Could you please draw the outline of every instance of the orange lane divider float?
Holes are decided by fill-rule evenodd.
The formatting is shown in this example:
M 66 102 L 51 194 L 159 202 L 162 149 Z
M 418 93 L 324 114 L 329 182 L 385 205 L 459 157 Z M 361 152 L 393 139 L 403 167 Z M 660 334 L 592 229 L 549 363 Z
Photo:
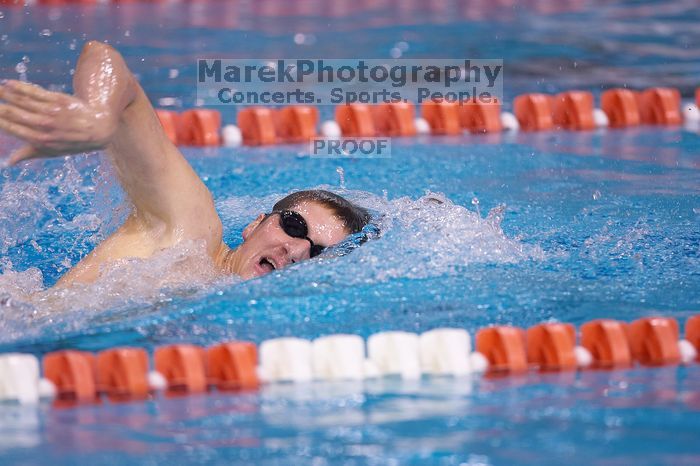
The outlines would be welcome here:
M 207 390 L 207 383 L 205 373 L 205 353 L 203 348 L 193 345 L 177 344 L 156 348 L 154 355 L 155 370 L 163 376 L 167 382 L 166 394 L 173 395 L 191 393 L 201 393 Z
M 466 103 L 460 104 L 448 101 L 430 101 L 423 102 L 421 109 L 421 118 L 417 118 L 414 104 L 410 102 L 384 103 L 375 105 L 363 104 L 349 104 L 336 107 L 335 118 L 339 130 L 337 135 L 350 138 L 385 136 L 413 136 L 417 134 L 460 135 L 464 129 L 474 133 L 497 132 L 502 131 L 503 127 L 500 116 L 500 103 L 485 104 L 475 103 Z
M 98 0 L 0 0 L 0 5 L 15 6 L 21 6 L 32 5 L 33 3 L 37 3 L 41 5 L 56 6 L 63 6 L 71 4 L 92 5 L 98 2 Z
M 221 115 L 218 111 L 209 109 L 193 109 L 185 111 L 179 114 L 173 111 L 158 109 L 156 113 L 164 130 L 170 141 L 177 145 L 194 146 L 217 146 L 221 145 Z
M 491 133 L 500 132 L 504 129 L 501 119 L 501 104 L 497 101 L 490 103 L 484 103 L 469 101 L 461 104 L 459 108 L 460 118 L 460 124 L 462 128 L 472 133 Z
M 204 109 L 188 110 L 180 114 L 173 111 L 158 109 L 156 113 L 167 136 L 174 144 L 192 146 L 237 146 L 242 143 L 253 146 L 301 142 L 317 135 L 316 128 L 318 121 L 318 109 L 311 106 L 292 106 L 280 109 L 252 106 L 239 111 L 237 118 L 238 126 L 230 125 L 222 126 L 220 113 L 216 110 Z
M 52 382 L 56 388 L 56 402 L 90 403 L 99 401 L 96 379 L 96 360 L 94 355 L 88 352 L 69 350 L 65 350 L 47 354 L 43 359 L 43 367 L 44 377 Z
M 678 345 L 679 330 L 677 320 L 670 318 L 654 317 L 641 319 L 630 324 L 627 329 L 630 350 L 634 359 L 643 365 L 654 366 L 677 364 L 682 360 Z
M 576 344 L 575 329 L 572 324 L 548 323 L 534 326 L 528 329 L 526 333 L 527 357 L 529 364 L 543 371 L 558 371 L 575 370 L 578 365 L 575 350 Z
M 540 93 L 523 94 L 516 97 L 513 104 L 514 113 L 519 123 L 521 129 L 525 131 L 542 131 L 554 129 L 552 106 L 552 96 Z
M 207 349 L 198 346 L 182 344 L 164 346 L 156 348 L 153 355 L 155 372 L 149 372 L 147 352 L 139 348 L 118 348 L 102 351 L 96 356 L 91 353 L 81 351 L 65 350 L 49 353 L 43 357 L 44 377 L 54 384 L 56 404 L 62 406 L 83 403 L 100 402 L 100 394 L 104 394 L 113 402 L 147 399 L 156 390 L 163 390 L 167 396 L 202 393 L 212 386 L 224 391 L 234 391 L 256 389 L 260 384 L 257 374 L 257 347 L 251 342 L 230 342 L 217 345 Z
M 344 105 L 338 105 L 335 110 L 335 119 L 340 128 L 343 137 L 375 137 L 376 131 L 371 106 L 366 104 L 348 104 Z
M 677 89 L 654 87 L 639 92 L 626 89 L 611 89 L 601 93 L 601 103 L 602 111 L 595 109 L 593 96 L 590 92 L 578 91 L 563 92 L 554 96 L 538 93 L 520 95 L 515 98 L 513 107 L 515 115 L 521 128 L 526 131 L 539 131 L 550 130 L 556 127 L 571 130 L 591 130 L 598 126 L 609 126 L 615 128 L 634 126 L 639 124 L 658 125 L 678 125 L 682 123 L 680 93 Z M 697 107 L 687 114 L 688 118 L 697 118 Z
M 150 389 L 148 381 L 148 357 L 146 351 L 140 348 L 116 348 L 100 352 L 97 356 L 97 371 L 96 375 L 98 390 L 106 395 L 111 401 L 144 400 L 149 396 Z
M 627 89 L 616 88 L 604 91 L 601 95 L 601 107 L 608 117 L 609 121 L 609 126 L 613 128 L 620 128 L 632 126 L 636 126 L 640 124 L 640 115 L 635 92 Z
M 328 134 L 329 130 L 324 132 L 326 136 L 340 136 L 348 138 L 355 138 L 385 136 L 415 136 L 419 131 L 416 125 L 415 108 L 411 102 L 397 102 L 395 103 L 383 103 L 375 105 L 363 104 L 347 104 L 337 106 L 335 112 L 335 121 L 338 127 L 338 134 Z M 332 129 L 329 133 L 335 133 Z
M 353 138 L 362 137 L 389 136 L 395 137 L 410 136 L 429 133 L 431 129 L 429 123 L 423 118 L 416 118 L 416 112 L 414 104 L 410 102 L 391 102 L 374 105 L 364 104 L 349 104 L 336 106 L 335 117 L 335 122 L 325 122 L 322 128 L 324 136 Z M 337 125 L 337 131 L 333 125 Z
M 528 368 L 525 344 L 526 339 L 524 330 L 515 327 L 507 326 L 495 326 L 482 329 L 476 333 L 476 350 L 484 355 L 489 363 L 489 372 L 496 373 L 521 373 L 526 372 Z
M 640 118 L 642 123 L 653 125 L 680 125 L 682 121 L 680 110 L 680 93 L 677 89 L 656 87 L 647 89 L 637 94 L 640 111 Z
M 242 144 L 254 146 L 263 145 L 268 145 L 277 143 L 277 136 L 275 131 L 274 116 L 274 111 L 270 108 L 254 106 L 243 109 L 238 112 L 237 119 L 237 123 L 242 135 Z
M 460 106 L 458 103 L 443 100 L 438 102 L 432 100 L 428 100 L 422 103 L 421 109 L 422 117 L 428 122 L 432 134 L 437 135 L 457 135 L 461 134 L 462 130 L 459 110 Z
M 415 121 L 415 108 L 413 104 L 409 102 L 399 102 L 395 103 L 384 103 L 372 106 L 372 116 L 376 132 L 378 136 L 415 136 L 417 132 Z
M 319 113 L 317 108 L 313 106 L 304 106 L 298 105 L 285 107 L 278 110 L 274 113 L 275 128 L 278 138 L 285 142 L 292 143 L 306 142 L 317 135 L 317 127 L 319 120 Z
M 195 146 L 217 146 L 221 144 L 220 131 L 221 133 L 221 115 L 219 111 L 208 109 L 192 109 L 184 112 L 180 115 L 177 133 L 178 140 L 180 144 Z
M 238 111 L 237 125 L 222 125 L 220 112 L 209 109 L 192 109 L 181 113 L 160 109 L 156 111 L 165 132 L 174 144 L 200 146 L 235 146 L 242 144 L 253 146 L 304 142 L 316 136 L 356 138 L 386 136 L 413 136 L 417 134 L 458 135 L 466 130 L 472 133 L 494 133 L 506 130 L 545 131 L 557 129 L 587 131 L 600 127 L 623 128 L 642 124 L 671 126 L 681 124 L 684 120 L 688 124 L 700 124 L 700 89 L 696 90 L 695 103 L 687 103 L 681 108 L 680 92 L 673 88 L 654 87 L 640 91 L 618 88 L 603 91 L 600 98 L 600 108 L 596 108 L 592 92 L 576 90 L 554 94 L 530 93 L 517 96 L 513 103 L 513 113 L 502 111 L 501 102 L 490 103 L 441 101 L 424 101 L 421 106 L 421 117 L 417 118 L 414 104 L 410 102 L 371 104 L 343 104 L 335 107 L 335 120 L 323 122 L 319 128 L 319 110 L 313 106 L 289 106 L 278 109 L 255 106 Z
M 587 131 L 595 128 L 593 96 L 591 92 L 577 91 L 571 91 L 558 94 L 552 99 L 553 107 L 553 121 L 555 125 L 563 129 L 568 130 Z
M 686 340 L 698 350 L 696 361 L 700 362 L 700 315 L 689 318 L 686 323 L 686 332 L 685 336 Z
M 312 106 L 291 106 L 278 109 L 255 106 L 238 111 L 237 121 L 242 137 L 243 144 L 252 146 L 267 145 L 282 143 L 298 143 L 307 141 L 317 135 L 317 126 L 319 118 L 318 109 Z
M 581 328 L 581 345 L 591 353 L 593 361 L 592 368 L 608 369 L 629 367 L 632 363 L 632 358 L 627 340 L 626 331 L 626 324 L 618 321 L 606 319 L 599 319 L 583 324 Z
M 98 3 L 99 0 L 38 0 L 38 3 L 42 5 L 61 6 L 73 4 L 88 5 L 92 5 Z M 25 3 L 30 4 L 33 2 L 30 0 L 21 0 L 17 3 L 21 4 Z M 10 0 L 11 3 L 13 0 Z M 13 1 L 17 2 L 17 0 Z
M 257 347 L 251 342 L 230 342 L 213 346 L 207 350 L 207 364 L 209 383 L 221 391 L 236 390 L 250 390 L 258 388 L 260 383 L 257 373 L 258 358 L 257 353 Z
M 65 350 L 46 354 L 43 359 L 43 379 L 39 379 L 38 364 L 32 355 L 10 353 L 0 355 L 0 399 L 36 403 L 40 396 L 54 398 L 56 406 L 100 402 L 102 395 L 115 402 L 149 399 L 159 391 L 167 396 L 206 393 L 213 388 L 223 391 L 255 390 L 262 382 L 325 380 L 373 378 L 398 374 L 402 377 L 435 374 L 461 374 L 467 371 L 498 375 L 521 374 L 530 370 L 566 372 L 577 370 L 627 368 L 636 363 L 643 366 L 664 366 L 690 363 L 697 360 L 700 349 L 700 315 L 687 319 L 684 339 L 680 340 L 679 326 L 676 319 L 664 317 L 645 317 L 629 324 L 607 319 L 593 320 L 582 325 L 579 332 L 580 346 L 574 325 L 562 323 L 542 323 L 525 330 L 508 326 L 489 327 L 478 331 L 473 354 L 468 333 L 462 329 L 435 329 L 419 335 L 408 332 L 386 332 L 373 335 L 366 342 L 356 335 L 331 335 L 312 341 L 296 338 L 282 338 L 263 342 L 263 360 L 259 361 L 257 346 L 249 342 L 227 342 L 207 348 L 184 344 L 162 346 L 155 349 L 153 356 L 155 371 L 149 372 L 148 354 L 141 348 L 114 348 L 99 352 L 96 356 L 88 352 Z M 352 371 L 329 371 L 327 367 L 352 365 Z

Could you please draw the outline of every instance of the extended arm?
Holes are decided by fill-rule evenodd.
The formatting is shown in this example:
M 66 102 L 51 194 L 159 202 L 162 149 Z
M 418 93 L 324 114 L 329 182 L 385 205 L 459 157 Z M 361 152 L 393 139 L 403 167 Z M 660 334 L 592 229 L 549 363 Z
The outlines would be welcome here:
M 0 129 L 25 140 L 27 144 L 11 156 L 10 164 L 37 157 L 47 157 L 105 149 L 115 169 L 120 182 L 135 207 L 124 227 L 101 245 L 87 257 L 96 256 L 101 260 L 131 256 L 121 242 L 127 237 L 136 242 L 142 236 L 153 242 L 153 248 L 165 247 L 183 239 L 206 239 L 209 253 L 213 256 L 220 246 L 222 228 L 209 191 L 176 147 L 168 140 L 148 99 L 118 52 L 105 44 L 90 42 L 84 48 L 79 59 L 74 78 L 74 95 L 47 91 L 35 85 L 11 81 L 0 87 Z M 149 251 L 142 251 L 132 256 L 145 256 Z M 125 226 L 129 233 L 123 233 Z
M 105 44 L 90 41 L 84 48 L 79 59 L 74 78 L 74 96 L 48 91 L 33 85 L 11 81 L 0 88 L 0 99 L 7 102 L 0 106 L 0 128 L 24 140 L 29 143 L 11 156 L 10 163 L 16 163 L 27 158 L 56 156 L 105 148 L 115 168 L 121 184 L 136 208 L 135 215 L 145 222 L 161 221 L 184 228 L 196 211 L 201 211 L 203 199 L 212 202 L 209 192 L 178 150 L 167 138 L 149 101 L 118 52 Z

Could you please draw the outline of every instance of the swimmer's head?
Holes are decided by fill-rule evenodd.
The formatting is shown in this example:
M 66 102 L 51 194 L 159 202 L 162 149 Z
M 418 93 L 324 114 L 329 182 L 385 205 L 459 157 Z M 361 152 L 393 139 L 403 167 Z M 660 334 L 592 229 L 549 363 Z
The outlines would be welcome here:
M 367 210 L 333 193 L 322 190 L 306 190 L 290 194 L 276 203 L 270 213 L 262 213 L 244 229 L 242 236 L 244 241 L 236 250 L 236 267 L 238 275 L 245 279 L 263 275 L 291 264 L 311 258 L 323 249 L 337 244 L 349 235 L 360 232 L 371 219 Z

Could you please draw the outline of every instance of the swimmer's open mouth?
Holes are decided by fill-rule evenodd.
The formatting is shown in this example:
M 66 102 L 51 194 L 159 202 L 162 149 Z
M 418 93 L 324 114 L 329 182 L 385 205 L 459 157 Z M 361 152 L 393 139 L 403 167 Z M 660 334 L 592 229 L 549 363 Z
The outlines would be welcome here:
M 259 262 L 259 264 L 262 268 L 268 272 L 270 272 L 277 269 L 277 268 L 274 263 L 269 260 L 265 257 L 262 257 Z

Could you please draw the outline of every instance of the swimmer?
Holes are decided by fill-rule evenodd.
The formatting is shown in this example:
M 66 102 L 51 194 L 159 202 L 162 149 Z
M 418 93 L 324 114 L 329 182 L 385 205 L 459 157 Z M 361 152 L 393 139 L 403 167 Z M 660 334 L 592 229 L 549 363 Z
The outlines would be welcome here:
M 298 191 L 278 201 L 270 212 L 259 214 L 242 232 L 243 243 L 232 249 L 223 242 L 223 226 L 209 191 L 178 149 L 167 137 L 149 100 L 118 52 L 110 46 L 94 41 L 86 44 L 80 55 L 73 79 L 74 95 L 48 91 L 38 86 L 17 81 L 7 81 L 0 85 L 0 130 L 24 140 L 26 144 L 9 156 L 10 165 L 34 158 L 54 157 L 100 150 L 105 151 L 133 207 L 124 223 L 61 278 L 57 286 L 94 282 L 99 277 L 101 265 L 125 258 L 146 258 L 161 250 L 189 240 L 203 240 L 208 254 L 219 271 L 249 279 L 316 256 L 325 248 L 339 243 L 349 235 L 360 231 L 370 220 L 366 210 L 333 193 L 320 190 Z

